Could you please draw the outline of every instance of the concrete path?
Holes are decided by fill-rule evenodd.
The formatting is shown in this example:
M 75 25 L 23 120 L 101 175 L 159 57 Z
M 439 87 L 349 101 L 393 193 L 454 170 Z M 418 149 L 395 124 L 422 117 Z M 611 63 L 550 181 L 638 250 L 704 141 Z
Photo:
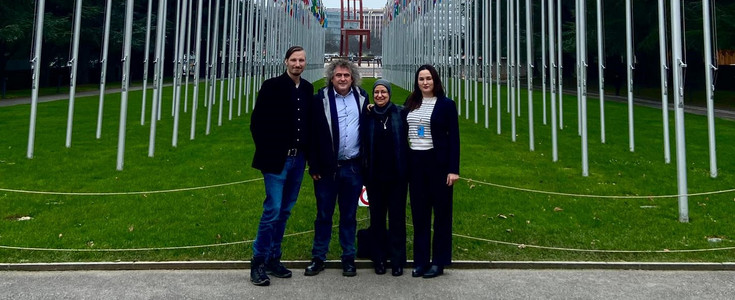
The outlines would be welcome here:
M 359 269 L 356 277 L 343 277 L 340 270 L 332 268 L 314 277 L 304 277 L 302 269 L 294 270 L 294 277 L 289 279 L 272 278 L 269 287 L 258 287 L 249 283 L 249 270 L 158 270 L 136 271 L 65 271 L 33 272 L 11 271 L 0 272 L 0 299 L 648 299 L 735 299 L 735 271 L 652 271 L 618 270 L 514 270 L 502 269 L 468 270 L 447 269 L 444 276 L 432 279 L 412 278 L 409 273 L 399 277 L 374 274 L 371 269 Z

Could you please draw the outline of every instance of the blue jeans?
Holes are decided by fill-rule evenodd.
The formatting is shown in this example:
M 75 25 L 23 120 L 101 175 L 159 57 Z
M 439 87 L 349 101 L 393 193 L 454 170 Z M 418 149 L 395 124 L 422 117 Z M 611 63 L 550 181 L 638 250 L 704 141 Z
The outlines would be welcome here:
M 322 174 L 321 180 L 314 180 L 314 187 L 317 204 L 317 216 L 315 222 L 315 232 L 312 251 L 312 256 L 322 260 L 326 260 L 332 233 L 332 223 L 335 207 L 338 202 L 340 215 L 339 226 L 339 239 L 342 250 L 341 259 L 354 259 L 356 253 L 355 248 L 356 226 L 356 212 L 358 205 L 358 198 L 362 189 L 362 182 L 361 169 L 359 160 L 353 160 L 339 166 L 335 174 Z
M 302 153 L 295 156 L 288 156 L 283 169 L 280 174 L 270 173 L 263 173 L 266 193 L 266 197 L 263 203 L 263 212 L 260 221 L 256 238 L 253 244 L 253 257 L 259 257 L 268 260 L 281 257 L 281 245 L 287 221 L 296 202 L 302 181 L 305 168 L 305 159 Z

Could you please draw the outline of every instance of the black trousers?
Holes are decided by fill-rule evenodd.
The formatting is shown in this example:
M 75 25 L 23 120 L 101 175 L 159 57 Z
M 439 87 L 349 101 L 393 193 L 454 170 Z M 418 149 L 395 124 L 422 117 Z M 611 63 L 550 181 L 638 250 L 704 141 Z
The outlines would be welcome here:
M 372 255 L 371 259 L 375 262 L 386 261 L 390 259 L 392 267 L 404 267 L 406 260 L 406 211 L 407 183 L 401 180 L 391 181 L 379 181 L 372 183 L 367 186 L 370 214 L 370 231 L 373 236 L 371 249 Z M 388 226 L 386 229 L 386 216 L 388 222 Z
M 453 187 L 446 185 L 447 173 L 437 166 L 436 152 L 432 150 L 411 150 L 409 154 L 409 180 L 410 202 L 414 231 L 414 266 L 428 266 L 430 262 L 434 265 L 444 266 L 451 264 L 452 238 L 452 217 Z M 432 212 L 434 217 L 433 227 L 434 231 L 433 244 L 431 238 Z

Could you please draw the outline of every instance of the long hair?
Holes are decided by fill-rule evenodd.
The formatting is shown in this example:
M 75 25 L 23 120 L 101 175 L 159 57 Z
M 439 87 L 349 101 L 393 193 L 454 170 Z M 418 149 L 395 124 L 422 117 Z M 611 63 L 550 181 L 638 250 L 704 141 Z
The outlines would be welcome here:
M 361 82 L 361 77 L 359 72 L 356 66 L 352 63 L 344 59 L 336 59 L 327 66 L 325 70 L 325 76 L 329 87 L 333 87 L 331 81 L 335 74 L 335 68 L 340 67 L 346 68 L 350 71 L 352 79 L 352 87 L 356 87 L 360 86 Z
M 433 92 L 436 97 L 439 98 L 445 97 L 445 94 L 441 80 L 441 79 L 436 69 L 431 65 L 426 64 L 419 67 L 415 74 L 414 80 L 414 87 L 412 92 L 407 99 L 404 105 L 408 111 L 412 111 L 420 107 L 422 103 L 423 98 L 421 90 L 420 90 L 418 81 L 419 73 L 424 70 L 428 70 L 431 74 L 434 85 Z

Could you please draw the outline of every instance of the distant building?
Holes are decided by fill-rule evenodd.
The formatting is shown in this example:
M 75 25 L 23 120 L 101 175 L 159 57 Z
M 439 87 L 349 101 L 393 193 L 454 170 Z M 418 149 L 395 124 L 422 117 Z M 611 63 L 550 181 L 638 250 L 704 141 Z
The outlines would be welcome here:
M 369 29 L 373 38 L 378 39 L 382 39 L 382 30 L 384 14 L 382 8 L 378 9 L 363 9 L 364 23 L 364 29 Z M 340 38 L 341 20 L 340 8 L 327 8 L 326 11 L 327 22 L 326 35 L 326 40 L 339 42 Z M 358 29 L 358 24 L 354 23 L 349 23 L 347 27 L 348 28 Z

